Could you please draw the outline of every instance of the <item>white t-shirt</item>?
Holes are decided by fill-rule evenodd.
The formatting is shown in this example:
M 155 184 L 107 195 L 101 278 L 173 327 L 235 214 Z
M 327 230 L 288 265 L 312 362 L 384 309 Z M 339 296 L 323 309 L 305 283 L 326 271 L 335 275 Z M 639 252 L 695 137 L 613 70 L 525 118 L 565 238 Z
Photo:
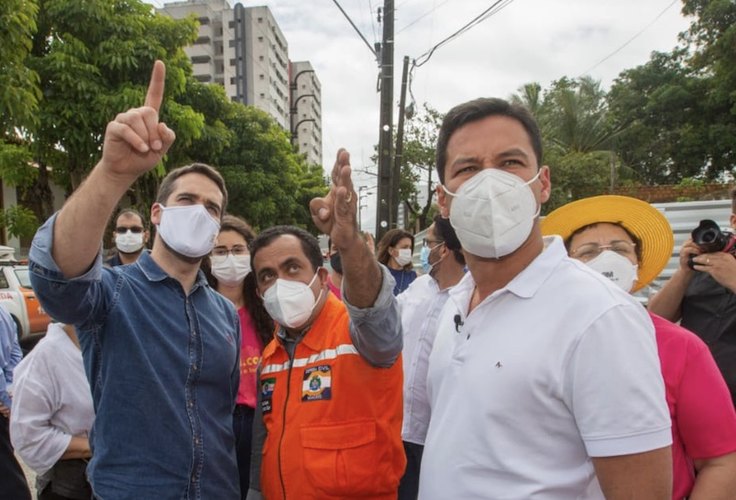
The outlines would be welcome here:
M 404 377 L 404 407 L 402 429 L 402 440 L 417 444 L 424 444 L 430 416 L 429 402 L 427 398 L 426 383 L 428 361 L 437 329 L 437 320 L 448 297 L 450 288 L 440 290 L 437 281 L 427 273 L 414 280 L 408 288 L 396 297 L 400 307 L 403 335 L 403 348 L 402 352 Z
M 466 316 L 475 283 L 469 273 L 452 291 L 438 322 L 438 331 L 429 364 L 428 389 L 432 415 L 424 450 L 420 480 L 420 499 L 426 500 L 454 498 L 533 499 L 603 499 L 590 457 L 617 456 L 659 449 L 671 444 L 670 421 L 651 320 L 642 306 L 604 277 L 568 257 L 560 237 L 545 238 L 546 250 L 504 288 L 493 293 Z M 453 317 L 459 313 L 463 322 L 458 334 Z
M 46 472 L 61 458 L 73 436 L 88 436 L 94 420 L 93 404 L 88 381 L 84 372 L 82 354 L 63 330 L 60 324 L 54 323 L 49 325 L 46 335 L 22 361 L 16 368 L 14 401 L 10 424 L 11 440 L 16 451 L 26 464 L 40 475 Z

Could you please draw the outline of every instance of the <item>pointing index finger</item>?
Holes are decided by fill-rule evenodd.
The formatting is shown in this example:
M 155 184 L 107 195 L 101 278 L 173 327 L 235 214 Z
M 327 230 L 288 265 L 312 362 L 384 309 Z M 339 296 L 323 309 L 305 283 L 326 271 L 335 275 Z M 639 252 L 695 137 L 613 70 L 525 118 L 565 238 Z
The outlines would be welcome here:
M 154 64 L 148 89 L 144 105 L 152 108 L 159 112 L 163 99 L 165 84 L 165 77 L 166 71 L 164 63 L 157 59 Z

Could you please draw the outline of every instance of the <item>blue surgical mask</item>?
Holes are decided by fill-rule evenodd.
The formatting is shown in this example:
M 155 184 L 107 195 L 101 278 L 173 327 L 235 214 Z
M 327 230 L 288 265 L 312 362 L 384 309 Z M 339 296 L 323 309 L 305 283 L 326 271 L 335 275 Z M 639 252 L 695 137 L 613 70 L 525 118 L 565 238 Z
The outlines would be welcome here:
M 432 265 L 429 261 L 430 254 L 433 249 L 426 245 L 421 248 L 420 254 L 420 263 L 425 274 L 429 274 L 439 261 L 438 261 L 433 264 Z M 445 242 L 440 242 L 433 248 L 436 248 Z
M 429 262 L 429 256 L 431 251 L 428 246 L 423 246 L 420 252 L 420 263 L 422 267 L 424 273 L 427 274 L 432 270 L 432 266 Z

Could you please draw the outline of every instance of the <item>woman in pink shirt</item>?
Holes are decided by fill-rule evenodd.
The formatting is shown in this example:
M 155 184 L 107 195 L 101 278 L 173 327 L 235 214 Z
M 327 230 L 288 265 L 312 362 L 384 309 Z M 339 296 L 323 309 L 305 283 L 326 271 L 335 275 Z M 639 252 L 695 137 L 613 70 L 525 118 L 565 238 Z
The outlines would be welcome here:
M 272 338 L 274 324 L 256 293 L 255 280 L 251 272 L 249 246 L 255 236 L 254 232 L 244 220 L 231 215 L 224 215 L 216 244 L 213 249 L 209 261 L 203 266 L 211 286 L 233 303 L 238 311 L 241 329 L 240 381 L 233 419 L 234 430 L 236 441 L 236 452 L 240 478 L 241 495 L 244 500 L 248 491 L 252 437 L 251 432 L 256 401 L 256 372 L 263 348 Z

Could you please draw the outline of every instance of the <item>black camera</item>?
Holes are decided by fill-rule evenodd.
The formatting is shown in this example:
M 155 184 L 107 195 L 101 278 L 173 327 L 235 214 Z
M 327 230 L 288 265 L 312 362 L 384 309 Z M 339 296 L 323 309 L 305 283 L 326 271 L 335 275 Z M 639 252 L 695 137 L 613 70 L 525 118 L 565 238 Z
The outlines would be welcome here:
M 736 257 L 736 235 L 730 232 L 722 231 L 716 222 L 712 220 L 701 220 L 699 224 L 691 233 L 693 243 L 697 245 L 702 253 L 726 252 L 730 253 Z M 693 269 L 693 260 L 694 255 L 690 255 L 688 261 L 688 266 Z

